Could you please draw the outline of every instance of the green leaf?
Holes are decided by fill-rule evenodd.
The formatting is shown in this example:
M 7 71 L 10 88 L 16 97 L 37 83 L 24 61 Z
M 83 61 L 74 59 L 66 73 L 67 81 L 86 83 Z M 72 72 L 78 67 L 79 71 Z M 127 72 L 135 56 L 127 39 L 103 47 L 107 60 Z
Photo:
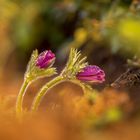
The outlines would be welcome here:
M 81 52 L 79 51 L 76 50 L 78 49 L 73 49 L 73 47 L 70 51 L 70 53 L 68 61 L 65 68 L 64 69 L 61 74 L 66 77 L 69 78 L 74 78 L 78 72 L 80 72 L 84 67 L 88 65 L 88 63 L 86 61 L 86 57 L 82 57 Z

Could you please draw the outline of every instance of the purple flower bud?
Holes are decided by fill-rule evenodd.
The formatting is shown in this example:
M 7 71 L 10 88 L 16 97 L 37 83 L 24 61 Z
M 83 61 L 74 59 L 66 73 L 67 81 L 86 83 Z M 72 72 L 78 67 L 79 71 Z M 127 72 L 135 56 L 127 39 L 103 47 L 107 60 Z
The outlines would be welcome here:
M 79 72 L 76 76 L 78 80 L 86 82 L 97 83 L 101 83 L 105 81 L 105 74 L 103 70 L 101 70 L 98 66 L 92 65 L 90 65 L 86 67 L 82 70 L 84 71 Z
M 37 66 L 42 69 L 49 67 L 50 65 L 54 63 L 55 59 L 55 55 L 54 52 L 53 54 L 51 50 L 47 50 L 45 51 L 40 54 L 39 55 L 36 61 L 36 66 Z

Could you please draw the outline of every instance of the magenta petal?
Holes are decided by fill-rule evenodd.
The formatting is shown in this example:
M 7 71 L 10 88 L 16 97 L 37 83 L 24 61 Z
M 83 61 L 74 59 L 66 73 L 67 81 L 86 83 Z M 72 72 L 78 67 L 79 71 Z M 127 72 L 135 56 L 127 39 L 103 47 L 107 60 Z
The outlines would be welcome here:
M 79 72 L 76 77 L 78 78 L 76 79 L 78 79 L 85 82 L 91 82 L 95 83 L 93 82 L 101 83 L 105 81 L 105 74 L 103 70 L 101 70 L 98 66 L 92 65 L 90 65 L 86 67 L 82 70 L 84 71 Z
M 82 81 L 96 82 L 101 82 L 105 81 L 104 77 L 96 76 L 91 76 L 87 77 L 78 77 L 77 79 L 81 80 Z
M 42 69 L 43 68 L 47 68 L 48 67 L 54 62 L 55 58 L 55 54 L 50 51 L 52 50 L 47 50 L 43 52 L 38 56 L 38 57 L 36 61 L 36 66 L 37 66 Z
M 84 70 L 79 73 L 81 77 L 82 76 L 87 76 L 92 75 L 96 75 L 100 73 L 100 74 L 104 74 L 104 71 L 102 70 L 97 66 L 93 65 L 90 65 L 86 67 L 83 69 Z

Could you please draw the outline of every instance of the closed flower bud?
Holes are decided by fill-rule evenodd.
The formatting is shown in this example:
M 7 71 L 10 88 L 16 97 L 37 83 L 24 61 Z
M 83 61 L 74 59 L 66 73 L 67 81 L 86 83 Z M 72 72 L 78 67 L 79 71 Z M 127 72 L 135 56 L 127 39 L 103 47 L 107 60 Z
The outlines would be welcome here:
M 53 54 L 51 50 L 47 50 L 45 51 L 40 54 L 39 55 L 36 61 L 36 66 L 40 68 L 40 69 L 44 69 L 47 68 L 54 63 L 55 59 L 55 56 L 54 52 Z
M 76 75 L 77 79 L 81 81 L 93 83 L 101 83 L 105 81 L 105 74 L 103 70 L 101 70 L 98 66 L 92 65 L 88 65 L 90 66 L 87 66 L 80 72 Z

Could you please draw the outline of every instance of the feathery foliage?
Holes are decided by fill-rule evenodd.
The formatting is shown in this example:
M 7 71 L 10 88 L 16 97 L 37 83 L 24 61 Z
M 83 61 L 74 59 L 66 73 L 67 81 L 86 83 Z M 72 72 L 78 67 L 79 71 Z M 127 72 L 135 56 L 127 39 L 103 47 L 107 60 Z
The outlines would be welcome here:
M 27 78 L 32 81 L 32 80 L 36 80 L 36 79 L 45 77 L 49 77 L 55 74 L 56 74 L 56 68 L 50 66 L 53 66 L 51 65 L 46 69 L 41 69 L 37 67 L 36 66 L 36 62 L 38 55 L 38 51 L 36 50 L 34 50 L 31 56 L 31 58 L 28 64 L 26 73 L 25 74 L 25 78 Z
M 70 52 L 69 58 L 65 68 L 64 69 L 61 74 L 62 75 L 65 77 L 73 79 L 77 73 L 81 71 L 84 67 L 88 65 L 88 63 L 86 61 L 86 57 L 82 57 L 81 52 L 79 51 L 76 50 L 78 49 L 74 49 L 72 48 Z

